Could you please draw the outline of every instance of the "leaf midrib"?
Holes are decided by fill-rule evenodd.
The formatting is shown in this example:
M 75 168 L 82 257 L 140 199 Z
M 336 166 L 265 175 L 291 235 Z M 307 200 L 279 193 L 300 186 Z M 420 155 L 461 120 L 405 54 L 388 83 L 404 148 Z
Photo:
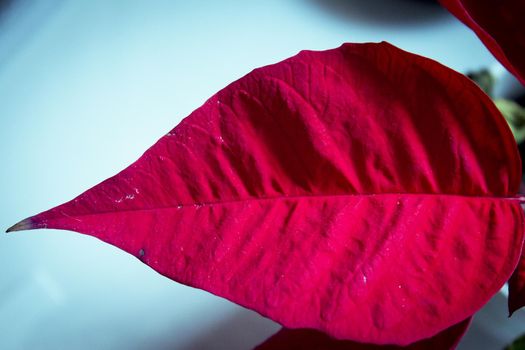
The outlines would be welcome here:
M 328 194 L 324 195 L 320 194 L 289 195 L 285 195 L 266 197 L 248 197 L 248 198 L 198 202 L 174 204 L 172 205 L 149 208 L 132 208 L 117 210 L 113 210 L 76 214 L 66 214 L 62 211 L 62 215 L 72 217 L 98 215 L 103 215 L 117 213 L 163 210 L 170 210 L 172 209 L 179 210 L 190 207 L 197 209 L 208 206 L 225 205 L 250 202 L 293 200 L 324 199 L 351 197 L 349 198 L 362 197 L 366 198 L 377 197 L 439 197 L 465 199 L 492 200 L 503 200 L 523 203 L 525 200 L 524 196 L 517 195 L 511 196 L 479 195 L 453 194 L 429 193 L 358 193 L 354 194 Z M 61 211 L 61 205 L 55 209 Z M 67 206 L 70 202 L 63 204 Z

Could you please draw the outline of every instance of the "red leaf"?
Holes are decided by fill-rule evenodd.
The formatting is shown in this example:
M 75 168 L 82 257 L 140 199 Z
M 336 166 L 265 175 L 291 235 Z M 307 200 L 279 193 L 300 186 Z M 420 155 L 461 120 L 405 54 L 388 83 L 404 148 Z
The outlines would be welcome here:
M 12 230 L 49 227 L 72 230 L 93 235 L 136 256 L 157 271 L 177 281 L 206 290 L 257 311 L 290 328 L 316 328 L 338 338 L 370 343 L 408 344 L 429 337 L 473 315 L 508 279 L 517 263 L 523 240 L 523 215 L 518 202 L 509 199 L 519 188 L 521 167 L 517 149 L 507 125 L 489 98 L 465 77 L 437 63 L 384 44 L 346 44 L 337 49 L 320 52 L 306 51 L 277 64 L 257 69 L 217 93 L 160 140 L 130 167 L 67 203 L 19 223 Z
M 466 25 L 472 29 L 484 44 L 501 63 L 525 85 L 525 32 L 523 25 L 525 10 L 525 1 L 521 0 L 440 0 L 441 4 Z
M 512 275 L 509 281 L 509 297 L 508 301 L 509 315 L 511 315 L 516 311 L 521 308 L 525 306 L 525 251 L 523 251 L 518 265 L 516 269 Z
M 342 340 L 337 340 L 332 338 L 321 332 L 309 329 L 297 329 L 293 330 L 284 328 L 268 339 L 262 344 L 256 347 L 255 350 L 350 350 L 395 350 L 399 349 L 412 350 L 454 350 L 470 324 L 470 318 L 445 330 L 431 338 L 422 340 L 416 343 L 403 347 L 391 345 L 379 345 L 365 344 Z

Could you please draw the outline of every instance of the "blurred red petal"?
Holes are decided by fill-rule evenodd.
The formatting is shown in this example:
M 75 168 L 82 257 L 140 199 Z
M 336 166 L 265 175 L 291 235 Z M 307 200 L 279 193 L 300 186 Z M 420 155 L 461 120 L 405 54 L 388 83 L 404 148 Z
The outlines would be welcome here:
M 338 340 L 334 339 L 323 333 L 315 330 L 305 329 L 288 329 L 284 328 L 261 344 L 254 349 L 257 350 L 357 350 L 451 350 L 455 349 L 461 339 L 467 330 L 471 320 L 470 318 L 443 331 L 432 337 L 407 346 L 383 345 L 363 344 L 350 341 Z
M 524 27 L 525 17 L 525 1 L 521 0 L 440 0 L 443 6 L 474 31 L 479 38 L 498 60 L 514 75 L 525 85 L 525 31 Z

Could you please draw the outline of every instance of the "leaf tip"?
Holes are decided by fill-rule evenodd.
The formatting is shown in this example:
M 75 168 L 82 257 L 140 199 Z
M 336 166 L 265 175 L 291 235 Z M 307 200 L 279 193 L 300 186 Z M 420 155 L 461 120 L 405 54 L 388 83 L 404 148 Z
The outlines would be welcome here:
M 6 233 L 10 233 L 10 232 L 26 230 L 32 229 L 34 228 L 32 219 L 31 218 L 27 218 L 23 220 L 10 227 L 6 230 Z
M 519 300 L 516 300 L 516 297 L 509 295 L 508 306 L 508 317 L 511 318 L 514 313 L 518 310 L 525 306 L 523 302 Z

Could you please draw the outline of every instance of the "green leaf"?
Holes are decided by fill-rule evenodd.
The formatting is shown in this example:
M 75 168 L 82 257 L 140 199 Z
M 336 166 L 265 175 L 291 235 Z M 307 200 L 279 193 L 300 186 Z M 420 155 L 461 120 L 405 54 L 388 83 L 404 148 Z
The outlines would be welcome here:
M 525 141 L 525 108 L 513 101 L 505 99 L 495 99 L 494 102 L 507 121 L 515 138 L 518 144 Z
M 493 93 L 493 88 L 495 84 L 495 78 L 488 69 L 481 69 L 481 70 L 468 73 L 467 76 L 472 80 L 488 95 L 492 97 Z
M 524 334 L 518 338 L 504 349 L 505 350 L 525 350 L 525 334 Z

